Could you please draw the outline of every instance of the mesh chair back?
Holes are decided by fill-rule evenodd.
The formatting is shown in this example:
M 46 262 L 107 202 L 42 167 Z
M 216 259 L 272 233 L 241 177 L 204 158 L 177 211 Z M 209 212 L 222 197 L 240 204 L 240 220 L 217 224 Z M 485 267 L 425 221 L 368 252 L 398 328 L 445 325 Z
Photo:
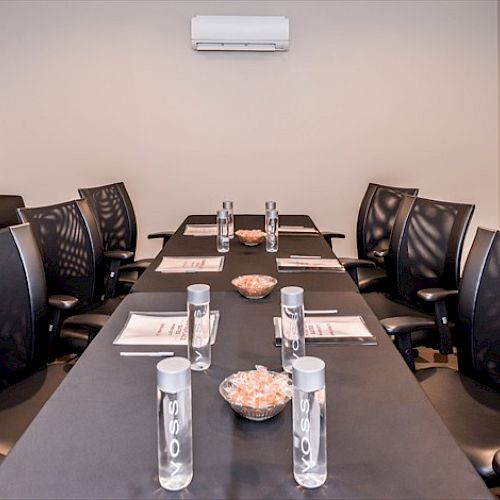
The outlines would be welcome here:
M 90 305 L 100 301 L 103 295 L 104 271 L 102 245 L 98 228 L 94 217 L 86 200 L 77 200 L 49 206 L 19 209 L 19 213 L 23 221 L 30 223 L 38 243 L 43 261 L 49 295 L 58 294 L 67 294 L 79 298 L 78 310 L 85 309 Z
M 467 229 L 474 210 L 474 205 L 444 202 L 409 196 L 405 196 L 401 202 L 391 236 L 387 266 L 390 291 L 392 297 L 412 304 L 417 304 L 417 293 L 420 289 L 436 287 L 457 289 L 459 280 L 461 253 Z
M 391 232 L 400 203 L 405 194 L 416 196 L 419 190 L 415 188 L 394 187 L 370 183 L 360 206 L 357 223 L 357 241 L 358 257 L 365 259 L 373 258 L 373 251 L 388 248 Z
M 457 346 L 459 369 L 470 376 L 500 390 L 500 296 L 498 292 L 500 288 L 500 232 L 479 228 L 477 232 L 465 266 L 463 276 L 460 284 Z
M 104 251 L 119 250 L 126 250 L 135 252 L 136 246 L 137 231 L 135 215 L 131 201 L 123 182 L 91 188 L 82 188 L 78 190 L 81 197 L 88 199 L 92 210 L 98 222 L 100 230 L 102 235 Z
M 46 296 L 45 279 L 42 264 L 35 239 L 28 224 L 23 224 L 0 230 L 0 264 L 2 271 L 2 289 L 0 295 L 0 387 L 6 386 L 34 370 L 44 359 L 43 355 L 46 350 L 47 335 L 46 312 Z
M 8 227 L 9 226 L 18 224 L 17 209 L 25 206 L 23 198 L 21 196 L 13 195 L 0 195 L 0 228 Z

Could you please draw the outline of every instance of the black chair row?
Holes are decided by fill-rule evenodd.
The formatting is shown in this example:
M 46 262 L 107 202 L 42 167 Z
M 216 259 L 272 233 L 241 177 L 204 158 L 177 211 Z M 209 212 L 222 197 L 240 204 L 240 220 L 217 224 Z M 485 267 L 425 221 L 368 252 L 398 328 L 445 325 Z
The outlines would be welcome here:
M 460 265 L 463 243 L 474 209 L 473 205 L 441 202 L 408 195 L 409 189 L 370 185 L 363 201 L 358 218 L 358 259 L 341 259 L 388 333 L 394 337 L 395 343 L 409 367 L 414 370 L 414 347 L 423 344 L 437 348 L 444 354 L 452 353 L 452 344 L 456 345 L 458 371 L 445 367 L 420 369 L 416 371 L 417 380 L 479 473 L 490 487 L 500 486 L 500 345 L 500 300 L 496 292 L 500 286 L 500 232 L 479 228 L 465 264 L 463 275 L 460 280 Z M 376 203 L 377 193 L 392 200 L 391 204 Z

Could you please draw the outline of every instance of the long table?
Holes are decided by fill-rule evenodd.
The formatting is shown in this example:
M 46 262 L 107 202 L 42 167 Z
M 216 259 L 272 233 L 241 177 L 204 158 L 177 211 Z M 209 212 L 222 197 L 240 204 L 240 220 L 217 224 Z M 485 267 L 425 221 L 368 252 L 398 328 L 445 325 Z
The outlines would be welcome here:
M 279 314 L 279 296 L 276 292 L 264 300 L 248 301 L 232 290 L 214 291 L 211 296 L 211 307 L 220 311 L 221 318 L 210 370 L 193 374 L 193 414 L 194 478 L 188 489 L 177 493 L 168 492 L 159 487 L 157 466 L 155 358 L 122 358 L 118 352 L 125 350 L 152 350 L 145 347 L 115 346 L 111 343 L 123 326 L 130 311 L 177 311 L 185 309 L 185 291 L 132 293 L 125 299 L 0 467 L 0 498 L 218 498 L 241 499 L 292 498 L 491 498 L 486 487 L 445 427 L 361 296 L 351 286 L 351 291 L 316 291 L 306 288 L 306 309 L 338 308 L 340 315 L 361 314 L 378 341 L 378 346 L 307 345 L 307 353 L 324 358 L 327 368 L 328 477 L 324 486 L 314 490 L 305 490 L 294 482 L 292 473 L 291 405 L 273 419 L 263 422 L 251 422 L 235 414 L 218 393 L 218 385 L 228 374 L 260 364 L 279 369 L 281 352 L 274 345 L 272 317 Z M 278 273 L 279 287 L 288 279 L 299 285 L 311 276 L 306 273 L 286 274 Z M 346 275 L 335 273 L 316 273 L 317 281 L 344 280 Z M 160 275 L 164 281 L 180 281 L 179 287 L 184 286 L 185 275 Z M 292 237 L 283 237 L 279 243 L 285 253 L 292 244 Z M 307 235 L 301 245 L 327 244 Z M 180 235 L 171 240 L 172 248 L 178 248 Z M 176 354 L 185 355 L 186 347 L 175 347 Z M 200 238 L 185 245 L 204 245 Z M 236 253 L 237 245 L 232 243 L 231 253 Z

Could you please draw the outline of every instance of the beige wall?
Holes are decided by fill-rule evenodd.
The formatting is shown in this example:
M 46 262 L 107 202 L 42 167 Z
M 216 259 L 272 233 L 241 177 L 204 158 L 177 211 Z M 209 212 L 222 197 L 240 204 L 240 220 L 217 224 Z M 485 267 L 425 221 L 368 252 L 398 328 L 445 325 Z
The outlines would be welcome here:
M 187 213 L 213 213 L 223 198 L 233 199 L 239 212 L 259 212 L 265 199 L 277 199 L 282 212 L 311 213 L 321 228 L 347 232 L 351 237 L 339 245 L 340 254 L 353 252 L 355 216 L 368 181 L 420 187 L 422 196 L 477 203 L 473 225 L 499 226 L 497 25 L 496 1 L 445 2 L 309 2 L 280 1 L 258 2 L 5 2 L 0 2 L 0 192 L 22 193 L 29 205 L 47 204 L 75 197 L 77 187 L 125 180 L 139 217 L 141 253 L 153 254 L 158 244 L 145 241 L 146 232 L 176 227 Z M 251 14 L 288 16 L 292 27 L 289 53 L 196 53 L 190 47 L 190 17 L 197 14 Z

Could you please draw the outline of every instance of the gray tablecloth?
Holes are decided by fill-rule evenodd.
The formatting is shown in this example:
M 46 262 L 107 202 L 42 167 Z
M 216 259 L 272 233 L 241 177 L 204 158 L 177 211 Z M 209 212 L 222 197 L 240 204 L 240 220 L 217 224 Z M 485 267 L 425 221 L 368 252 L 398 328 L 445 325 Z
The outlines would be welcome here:
M 185 224 L 208 223 L 215 223 L 215 216 L 189 216 L 181 225 L 174 236 L 168 243 L 134 286 L 132 292 L 171 291 L 184 291 L 189 284 L 203 282 L 210 283 L 212 291 L 225 291 L 232 290 L 231 280 L 241 274 L 265 274 L 277 277 L 281 286 L 296 284 L 298 279 L 296 273 L 277 273 L 276 257 L 288 257 L 292 255 L 320 255 L 325 258 L 335 257 L 321 234 L 310 236 L 282 234 L 279 239 L 279 251 L 275 253 L 266 253 L 265 243 L 255 247 L 244 246 L 235 238 L 231 241 L 230 252 L 225 254 L 225 266 L 221 273 L 164 274 L 154 271 L 164 255 L 194 256 L 219 255 L 216 250 L 216 237 L 205 237 L 183 236 Z M 347 273 L 342 274 L 306 272 L 300 274 L 300 282 L 306 290 L 329 291 L 355 291 L 352 281 Z M 263 229 L 265 216 L 253 215 L 236 215 L 235 222 L 235 229 Z M 300 225 L 308 227 L 315 227 L 310 217 L 302 215 L 285 215 L 280 217 L 280 225 Z
M 371 330 L 378 338 L 378 346 L 344 346 L 322 345 L 308 346 L 308 353 L 323 358 L 327 366 L 328 479 L 322 488 L 307 491 L 297 485 L 292 476 L 291 404 L 275 418 L 261 423 L 248 421 L 236 415 L 218 393 L 218 384 L 228 375 L 236 370 L 252 368 L 256 363 L 277 369 L 280 364 L 280 350 L 274 347 L 272 317 L 280 312 L 276 295 L 260 301 L 248 301 L 234 292 L 216 292 L 212 294 L 212 309 L 221 310 L 221 320 L 211 368 L 207 372 L 193 373 L 193 400 L 194 478 L 188 489 L 178 493 L 167 492 L 159 487 L 157 464 L 155 358 L 124 358 L 118 355 L 121 350 L 155 350 L 151 348 L 113 346 L 112 341 L 123 326 L 129 311 L 172 311 L 185 309 L 185 293 L 136 293 L 128 296 L 0 467 L 0 498 L 218 498 L 237 499 L 306 498 L 490 498 L 488 491 L 435 412 L 360 294 L 306 291 L 306 308 L 339 308 L 339 314 L 362 314 Z M 185 355 L 184 347 L 174 349 L 178 355 Z

